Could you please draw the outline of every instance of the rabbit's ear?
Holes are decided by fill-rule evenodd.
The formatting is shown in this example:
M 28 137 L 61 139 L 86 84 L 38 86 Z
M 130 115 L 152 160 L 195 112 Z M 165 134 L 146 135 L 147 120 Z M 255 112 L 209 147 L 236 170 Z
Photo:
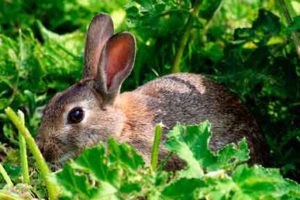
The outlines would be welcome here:
M 83 78 L 95 78 L 98 72 L 97 71 L 97 67 L 99 64 L 100 57 L 102 50 L 105 45 L 107 41 L 113 34 L 113 23 L 111 17 L 105 14 L 101 13 L 101 14 L 96 15 L 92 20 L 89 26 L 88 31 L 86 38 L 86 42 L 84 56 L 84 61 Z
M 119 92 L 122 82 L 125 80 L 132 70 L 135 58 L 135 39 L 133 35 L 127 32 L 123 32 L 115 35 L 108 40 L 102 52 L 99 65 L 98 74 L 96 78 L 96 89 L 102 93 L 107 100 L 111 102 L 114 98 Z

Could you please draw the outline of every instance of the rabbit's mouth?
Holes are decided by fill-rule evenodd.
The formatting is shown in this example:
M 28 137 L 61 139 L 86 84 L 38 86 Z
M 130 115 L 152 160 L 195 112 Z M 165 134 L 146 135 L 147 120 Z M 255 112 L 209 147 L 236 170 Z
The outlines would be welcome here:
M 71 159 L 77 156 L 79 154 L 75 152 L 68 152 L 64 154 L 56 160 L 48 163 L 52 171 L 57 171 L 61 169 L 62 167 L 63 169 L 64 164 Z
M 39 148 L 45 159 L 50 165 L 51 168 L 58 168 L 62 167 L 65 162 L 70 159 L 75 157 L 77 154 L 76 147 L 75 147 L 71 144 L 66 144 L 61 141 L 56 137 L 48 137 L 47 139 L 43 138 L 38 138 L 38 144 Z
M 64 152 L 60 151 L 56 151 L 56 154 L 51 157 L 51 159 L 50 160 L 48 155 L 47 157 L 47 153 L 43 152 L 43 154 L 46 159 L 48 164 L 52 171 L 54 171 L 54 172 L 63 168 L 64 164 L 68 161 L 78 156 L 79 153 L 76 151 L 70 151 Z M 53 157 L 54 156 L 56 157 Z
M 51 163 L 47 163 L 50 168 L 52 172 L 55 172 L 59 170 L 64 166 L 62 165 L 60 165 L 56 163 L 55 164 Z

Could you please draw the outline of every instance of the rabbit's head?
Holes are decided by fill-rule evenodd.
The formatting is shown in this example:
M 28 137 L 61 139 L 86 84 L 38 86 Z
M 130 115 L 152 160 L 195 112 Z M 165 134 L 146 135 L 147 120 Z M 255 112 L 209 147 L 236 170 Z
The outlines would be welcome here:
M 129 33 L 123 33 L 113 34 L 113 24 L 111 19 L 108 15 L 100 14 L 93 18 L 88 30 L 85 49 L 83 77 L 80 81 L 61 93 L 57 94 L 49 103 L 45 109 L 41 125 L 39 129 L 38 142 L 40 149 L 47 160 L 58 164 L 79 154 L 84 148 L 106 140 L 109 134 L 122 132 L 124 118 L 123 113 L 113 106 L 118 96 L 120 89 L 122 83 L 130 73 L 132 69 L 135 57 L 135 38 Z

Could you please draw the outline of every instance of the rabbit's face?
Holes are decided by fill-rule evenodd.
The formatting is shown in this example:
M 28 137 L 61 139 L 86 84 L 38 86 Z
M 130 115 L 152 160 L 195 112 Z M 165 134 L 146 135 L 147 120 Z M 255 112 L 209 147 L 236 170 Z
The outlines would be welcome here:
M 123 128 L 124 116 L 121 110 L 114 107 L 115 102 L 118 97 L 122 83 L 132 71 L 135 57 L 135 37 L 129 33 L 123 33 L 113 34 L 113 23 L 111 18 L 105 14 L 99 14 L 93 18 L 88 30 L 84 55 L 84 60 L 83 79 L 78 83 L 72 86 L 64 92 L 57 95 L 52 99 L 46 108 L 39 131 L 38 141 L 40 149 L 48 161 L 52 161 L 56 164 L 60 164 L 68 159 L 77 155 L 86 147 L 94 145 L 100 141 L 106 141 L 109 135 L 114 134 L 120 134 Z
M 56 95 L 49 103 L 45 109 L 43 119 L 39 131 L 38 143 L 41 150 L 47 161 L 50 161 L 56 165 L 60 165 L 65 161 L 76 156 L 86 147 L 94 145 L 101 141 L 106 141 L 109 135 L 121 132 L 123 119 L 122 113 L 112 105 L 104 102 L 102 97 L 91 87 L 89 83 L 85 83 L 83 84 L 75 84 L 62 93 Z

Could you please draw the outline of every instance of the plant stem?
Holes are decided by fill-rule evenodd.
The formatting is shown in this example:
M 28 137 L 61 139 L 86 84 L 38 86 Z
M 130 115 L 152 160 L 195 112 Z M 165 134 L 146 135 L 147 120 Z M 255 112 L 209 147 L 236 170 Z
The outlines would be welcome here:
M 289 25 L 291 25 L 293 22 L 293 20 L 290 14 L 287 6 L 285 0 L 280 0 L 278 1 L 280 6 L 279 6 L 281 9 L 284 16 L 285 17 L 288 24 Z M 294 42 L 296 50 L 297 53 L 299 58 L 300 58 L 300 43 L 299 34 L 297 32 L 293 31 L 292 30 L 291 36 Z
M 209 29 L 211 25 L 217 14 L 217 12 L 218 14 L 222 6 L 224 1 L 220 1 L 219 5 L 218 6 L 214 11 L 212 15 L 207 21 L 205 25 L 201 34 L 201 40 L 204 41 L 204 37 L 206 36 Z
M 156 125 L 155 130 L 154 142 L 153 142 L 151 158 L 151 167 L 152 171 L 156 171 L 158 162 L 159 152 L 160 148 L 159 148 L 162 135 L 163 129 L 162 131 L 163 127 L 163 125 L 164 124 L 160 123 Z
M 0 173 L 3 177 L 8 186 L 11 188 L 14 186 L 12 181 L 11 180 L 9 176 L 5 170 L 1 163 L 0 164 Z
M 0 199 L 5 200 L 23 200 L 25 199 L 16 196 L 12 194 L 6 193 L 2 191 L 0 191 Z
M 180 72 L 180 62 L 182 58 L 182 56 L 188 40 L 190 36 L 193 26 L 194 18 L 196 18 L 199 11 L 202 0 L 195 0 L 191 13 L 185 26 L 184 30 L 185 30 L 181 38 L 177 52 L 175 56 L 174 63 L 173 61 L 172 73 L 175 73 Z
M 57 196 L 58 192 L 55 184 L 50 181 L 50 178 L 51 172 L 46 162 L 32 136 L 27 128 L 26 128 L 17 115 L 10 107 L 9 107 L 5 109 L 5 112 L 8 117 L 20 132 L 23 136 L 28 145 L 29 149 L 33 155 L 36 161 L 42 177 L 46 186 L 48 192 L 49 200 L 53 200 L 57 199 Z
M 24 184 L 25 183 L 29 185 L 30 183 L 29 173 L 28 166 L 27 154 L 26 143 L 25 139 L 20 131 L 19 132 L 19 141 L 20 155 L 21 165 L 23 177 Z M 22 111 L 19 110 L 18 113 L 18 115 L 23 125 L 25 125 L 24 115 Z

